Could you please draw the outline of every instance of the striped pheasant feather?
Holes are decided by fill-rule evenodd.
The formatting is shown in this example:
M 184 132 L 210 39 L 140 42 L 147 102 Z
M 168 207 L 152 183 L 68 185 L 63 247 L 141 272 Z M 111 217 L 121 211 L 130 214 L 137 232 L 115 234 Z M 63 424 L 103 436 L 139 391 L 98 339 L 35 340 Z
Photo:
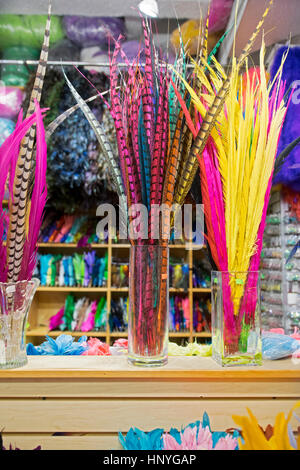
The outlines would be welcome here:
M 230 90 L 232 73 L 232 70 L 228 77 L 224 80 L 222 85 L 215 96 L 213 101 L 206 113 L 204 117 L 198 134 L 193 143 L 188 161 L 187 162 L 182 177 L 178 182 L 175 203 L 182 205 L 183 202 L 190 189 L 193 180 L 197 171 L 197 155 L 201 155 L 204 149 L 211 132 L 222 109 L 226 98 Z M 265 19 L 274 0 L 270 0 L 269 4 L 256 28 L 242 52 L 238 60 L 237 65 L 238 70 L 244 63 L 263 25 Z
M 107 162 L 116 190 L 121 199 L 124 209 L 126 206 L 126 198 L 123 187 L 121 174 L 120 169 L 113 156 L 113 152 L 110 144 L 105 133 L 103 126 L 98 121 L 93 113 L 85 101 L 83 100 L 70 81 L 63 70 L 63 74 L 72 94 L 77 102 L 78 105 L 93 129 L 100 145 Z
M 36 131 L 34 125 L 26 134 L 21 144 L 15 175 L 13 192 L 13 196 L 9 203 L 10 219 L 9 227 L 7 237 L 7 264 L 8 270 L 7 275 L 8 281 L 17 282 L 20 273 L 25 239 L 28 234 L 28 217 L 29 199 L 31 195 L 29 193 L 33 163 L 32 158 Z M 48 55 L 50 34 L 51 16 L 51 2 L 49 2 L 48 11 L 48 15 L 39 62 L 27 112 L 27 117 L 33 113 L 35 104 L 35 100 L 39 103 L 41 96 Z

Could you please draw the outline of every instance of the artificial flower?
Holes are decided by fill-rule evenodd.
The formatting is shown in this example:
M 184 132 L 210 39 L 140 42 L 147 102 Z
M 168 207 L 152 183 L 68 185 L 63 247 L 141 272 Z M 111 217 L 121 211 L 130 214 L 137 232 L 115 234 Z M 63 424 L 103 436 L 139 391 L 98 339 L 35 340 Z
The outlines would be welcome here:
M 229 435 L 225 436 L 227 437 L 221 437 L 214 448 L 214 450 L 236 450 L 237 448 L 237 439 Z
M 28 355 L 81 355 L 88 348 L 86 343 L 87 337 L 83 335 L 76 343 L 71 335 L 60 334 L 55 340 L 47 335 L 47 341 L 43 342 L 40 346 L 34 346 L 30 343 L 27 344 L 26 351 Z
M 109 345 L 100 341 L 98 338 L 90 338 L 87 342 L 88 349 L 84 351 L 82 355 L 103 355 L 107 356 L 111 355 Z
M 300 401 L 292 409 L 286 418 L 283 412 L 277 414 L 273 431 L 273 435 L 268 439 L 259 425 L 251 410 L 247 409 L 249 417 L 239 416 L 233 416 L 233 419 L 241 429 L 243 440 L 239 439 L 239 448 L 242 450 L 293 450 L 297 449 L 300 450 L 300 436 L 298 437 L 298 441 L 296 441 L 288 425 L 294 410 L 300 406 Z
M 174 437 L 167 433 L 164 434 L 163 437 L 164 450 L 212 450 L 213 446 L 212 439 L 212 435 L 208 427 L 204 427 L 200 424 L 199 428 L 189 426 L 185 428 L 183 432 L 180 433 L 180 437 L 181 443 L 179 443 Z
M 162 450 L 162 439 L 163 429 L 156 429 L 147 433 L 144 432 L 136 428 L 131 428 L 125 437 L 119 431 L 119 440 L 124 450 Z
M 116 340 L 113 345 L 113 347 L 117 347 L 121 348 L 128 349 L 128 340 L 124 338 L 119 338 L 121 339 Z
M 211 356 L 212 354 L 212 346 L 210 343 L 209 345 L 203 344 L 198 344 L 196 341 L 192 343 L 189 343 L 185 346 L 181 346 L 176 343 L 172 342 L 169 342 L 168 347 L 168 355 L 171 356 L 200 356 L 204 357 Z
M 150 432 L 146 433 L 136 428 L 131 428 L 125 437 L 119 432 L 119 439 L 122 446 L 125 450 L 238 450 L 238 442 L 237 437 L 241 436 L 236 429 L 231 436 L 226 432 L 211 432 L 209 417 L 206 412 L 203 415 L 202 423 L 199 421 L 192 423 L 179 431 L 172 427 L 168 433 L 161 429 L 156 429 Z

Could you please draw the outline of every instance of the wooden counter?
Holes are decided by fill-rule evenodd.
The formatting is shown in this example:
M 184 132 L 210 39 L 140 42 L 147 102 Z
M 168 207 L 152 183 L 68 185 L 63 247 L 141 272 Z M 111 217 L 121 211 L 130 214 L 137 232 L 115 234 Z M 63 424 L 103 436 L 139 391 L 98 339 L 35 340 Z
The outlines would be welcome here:
M 223 430 L 234 426 L 231 414 L 246 414 L 246 407 L 250 408 L 263 426 L 274 422 L 276 414 L 280 411 L 288 412 L 295 403 L 300 400 L 300 362 L 290 360 L 266 361 L 262 367 L 221 368 L 210 358 L 186 357 L 170 357 L 168 365 L 155 369 L 136 368 L 128 365 L 126 357 L 64 356 L 30 357 L 27 367 L 11 370 L 0 370 L 0 429 L 4 429 L 4 444 L 10 443 L 24 449 L 30 449 L 40 444 L 45 449 L 120 449 L 117 436 L 118 431 L 126 433 L 132 425 L 147 431 L 160 426 L 167 430 L 171 427 L 179 427 L 202 418 L 204 411 L 208 412 L 213 430 Z M 295 430 L 299 423 L 295 420 L 290 422 Z M 55 433 L 67 433 L 67 435 L 52 435 Z

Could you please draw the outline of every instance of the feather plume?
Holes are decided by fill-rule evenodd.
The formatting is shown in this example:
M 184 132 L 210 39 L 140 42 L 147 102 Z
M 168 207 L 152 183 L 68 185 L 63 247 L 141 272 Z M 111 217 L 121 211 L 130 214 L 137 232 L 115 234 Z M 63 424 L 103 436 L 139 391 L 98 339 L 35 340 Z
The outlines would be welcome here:
M 44 110 L 40 110 L 38 103 L 36 101 L 36 112 L 22 121 L 22 112 L 20 112 L 16 127 L 14 131 L 3 144 L 0 149 L 0 197 L 3 199 L 5 183 L 9 177 L 9 188 L 10 192 L 9 207 L 9 218 L 13 197 L 12 189 L 21 142 L 24 137 L 32 126 L 36 124 L 37 128 L 37 159 L 35 169 L 35 182 L 31 199 L 31 203 L 29 208 L 30 226 L 30 231 L 29 236 L 26 240 L 21 252 L 21 261 L 22 265 L 16 280 L 22 280 L 31 279 L 35 264 L 36 245 L 47 193 L 45 179 L 45 175 L 47 162 L 46 153 L 46 147 L 42 119 Z M 7 250 L 7 245 L 3 241 L 3 224 L 1 224 L 1 234 L 0 257 L 1 269 L 0 276 L 1 282 L 8 282 Z M 3 216 L 3 209 L 1 209 L 1 219 Z
M 36 134 L 35 126 L 32 126 L 25 136 L 21 144 L 20 151 L 15 171 L 13 190 L 13 195 L 10 202 L 10 213 L 9 226 L 7 238 L 7 277 L 9 281 L 18 281 L 21 268 L 23 250 L 25 241 L 28 236 L 28 229 L 29 211 L 31 192 L 31 177 L 33 170 L 33 151 L 35 134 Z M 48 55 L 50 33 L 51 15 L 51 2 L 49 2 L 47 19 L 43 43 L 39 62 L 27 112 L 27 117 L 31 115 L 35 106 L 35 99 L 38 103 L 41 96 Z

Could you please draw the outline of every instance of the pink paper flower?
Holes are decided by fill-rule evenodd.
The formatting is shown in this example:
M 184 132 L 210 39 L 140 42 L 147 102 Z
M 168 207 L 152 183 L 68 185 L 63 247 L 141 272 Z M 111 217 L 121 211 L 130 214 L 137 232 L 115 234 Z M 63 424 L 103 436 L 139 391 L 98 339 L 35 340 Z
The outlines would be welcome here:
M 164 445 L 163 449 L 166 450 L 212 450 L 212 435 L 208 427 L 203 428 L 200 423 L 198 433 L 197 431 L 197 427 L 191 427 L 189 426 L 180 434 L 181 438 L 181 444 L 178 443 L 174 437 L 167 433 L 163 435 L 163 439 Z
M 113 347 L 117 347 L 121 348 L 128 349 L 128 340 L 124 338 L 119 338 L 121 339 L 116 340 L 113 345 Z
M 238 443 L 236 438 L 231 437 L 233 436 L 228 435 L 225 437 L 223 437 L 219 439 L 214 448 L 214 450 L 235 450 L 236 447 Z
M 97 338 L 90 338 L 87 343 L 89 349 L 82 354 L 84 355 L 111 355 L 108 344 L 102 342 Z

